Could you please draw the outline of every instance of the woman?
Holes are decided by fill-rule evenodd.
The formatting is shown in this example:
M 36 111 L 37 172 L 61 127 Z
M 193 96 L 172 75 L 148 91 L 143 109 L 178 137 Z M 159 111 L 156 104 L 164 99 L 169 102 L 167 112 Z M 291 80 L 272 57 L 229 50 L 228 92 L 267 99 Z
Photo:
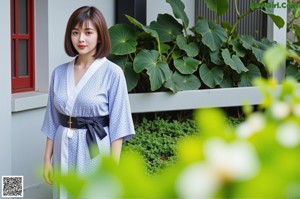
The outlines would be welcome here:
M 72 169 L 76 171 L 79 175 L 87 175 L 95 172 L 100 160 L 101 156 L 110 154 L 118 163 L 123 142 L 134 135 L 134 130 L 125 78 L 122 69 L 105 58 L 108 54 L 110 49 L 110 39 L 106 23 L 102 14 L 97 8 L 84 6 L 74 11 L 69 20 L 66 28 L 65 37 L 65 50 L 68 55 L 75 58 L 70 62 L 56 67 L 52 74 L 47 109 L 42 127 L 42 131 L 47 137 L 45 154 L 44 159 L 44 177 L 47 183 L 53 184 L 53 172 L 59 172 L 66 173 Z M 54 198 L 67 198 L 65 191 L 59 186 L 54 186 Z

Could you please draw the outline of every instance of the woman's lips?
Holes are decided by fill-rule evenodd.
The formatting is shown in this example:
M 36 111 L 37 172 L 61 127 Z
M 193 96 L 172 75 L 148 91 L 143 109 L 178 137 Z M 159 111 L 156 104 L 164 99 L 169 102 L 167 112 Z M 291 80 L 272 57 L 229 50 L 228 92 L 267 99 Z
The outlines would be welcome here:
M 87 46 L 84 45 L 78 45 L 78 48 L 83 49 Z

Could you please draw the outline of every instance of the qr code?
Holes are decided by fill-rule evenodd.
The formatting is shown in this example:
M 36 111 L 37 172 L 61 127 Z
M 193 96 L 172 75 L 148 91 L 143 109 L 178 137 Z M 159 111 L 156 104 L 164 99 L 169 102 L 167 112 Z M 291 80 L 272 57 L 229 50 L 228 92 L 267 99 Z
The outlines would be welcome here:
M 23 176 L 2 176 L 2 197 L 23 197 Z

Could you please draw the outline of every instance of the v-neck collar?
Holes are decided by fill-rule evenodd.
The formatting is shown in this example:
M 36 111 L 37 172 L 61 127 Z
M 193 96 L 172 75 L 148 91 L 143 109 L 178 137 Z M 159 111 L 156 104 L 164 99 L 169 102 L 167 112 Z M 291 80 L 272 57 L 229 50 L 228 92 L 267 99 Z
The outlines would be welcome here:
M 104 58 L 99 58 L 95 60 L 83 75 L 79 81 L 78 82 L 76 86 L 75 87 L 74 70 L 74 66 L 76 58 L 69 63 L 67 71 L 67 91 L 68 99 L 66 109 L 66 113 L 71 115 L 72 113 L 73 107 L 78 94 L 81 90 L 86 84 L 91 77 L 97 70 L 106 60 L 105 56 Z

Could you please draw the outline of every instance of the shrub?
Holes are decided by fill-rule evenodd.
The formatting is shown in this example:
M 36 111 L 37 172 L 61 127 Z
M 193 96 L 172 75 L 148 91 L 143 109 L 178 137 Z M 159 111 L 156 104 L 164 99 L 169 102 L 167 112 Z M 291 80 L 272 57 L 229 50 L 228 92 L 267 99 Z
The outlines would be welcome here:
M 198 131 L 196 129 L 195 121 L 191 120 L 188 120 L 184 122 L 180 122 L 176 120 L 170 121 L 162 118 L 158 118 L 152 121 L 144 118 L 142 122 L 136 126 L 136 134 L 134 137 L 124 144 L 124 152 L 129 150 L 133 150 L 137 151 L 142 154 L 142 155 L 146 161 L 148 171 L 153 174 L 158 172 L 167 166 L 172 164 L 176 160 L 175 153 L 175 146 L 178 140 L 184 136 L 191 135 Z
M 170 120 L 159 118 L 152 120 L 147 119 L 143 118 L 143 121 L 139 124 L 136 125 L 136 135 L 131 139 L 128 142 L 124 143 L 124 152 L 133 150 L 139 152 L 143 156 L 145 160 L 147 165 L 147 169 L 151 174 L 155 174 L 163 170 L 164 167 L 171 166 L 176 160 L 176 145 L 179 139 L 191 135 L 195 135 L 197 132 L 196 122 L 194 120 L 188 119 L 186 121 Z M 242 122 L 243 118 L 234 118 L 230 117 L 228 120 L 229 125 L 233 127 L 237 125 Z

